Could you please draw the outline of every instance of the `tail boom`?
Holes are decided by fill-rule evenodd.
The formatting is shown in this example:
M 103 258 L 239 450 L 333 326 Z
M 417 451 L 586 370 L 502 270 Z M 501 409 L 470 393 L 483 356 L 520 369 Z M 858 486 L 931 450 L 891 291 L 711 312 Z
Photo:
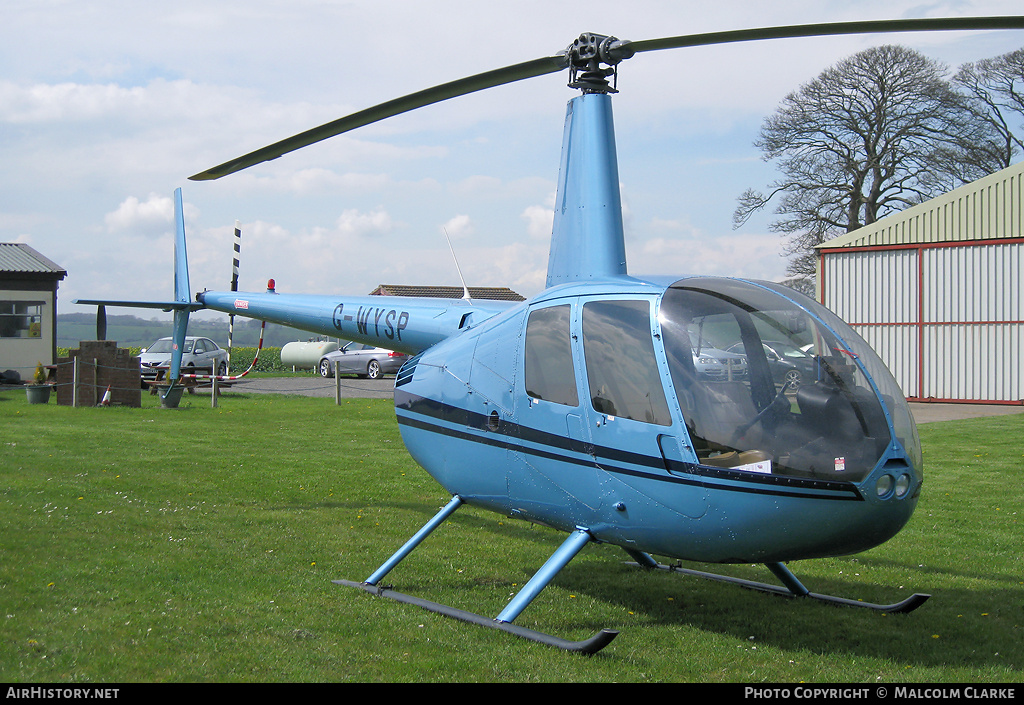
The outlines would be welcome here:
M 323 295 L 283 294 L 268 292 L 225 292 L 205 291 L 197 294 L 197 301 L 206 308 L 274 323 L 347 340 L 377 345 L 392 350 L 414 354 L 426 349 L 466 328 L 514 306 L 517 302 L 495 301 L 474 301 L 420 297 L 397 297 L 365 296 L 347 297 Z

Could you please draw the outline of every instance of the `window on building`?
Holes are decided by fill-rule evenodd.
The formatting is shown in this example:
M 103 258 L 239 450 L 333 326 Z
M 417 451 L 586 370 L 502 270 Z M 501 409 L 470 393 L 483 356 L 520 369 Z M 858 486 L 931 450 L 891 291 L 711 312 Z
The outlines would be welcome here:
M 41 331 L 44 302 L 20 301 L 0 301 L 0 338 L 41 338 Z

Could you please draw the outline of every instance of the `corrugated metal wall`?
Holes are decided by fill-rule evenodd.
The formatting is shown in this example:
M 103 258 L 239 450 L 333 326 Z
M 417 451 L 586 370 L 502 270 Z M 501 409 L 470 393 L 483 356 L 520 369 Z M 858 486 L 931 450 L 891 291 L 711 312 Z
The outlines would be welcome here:
M 873 250 L 857 250 L 827 255 L 823 279 L 823 303 L 851 325 L 882 358 L 908 398 L 918 396 L 919 320 L 919 300 L 918 253 L 916 249 Z
M 1020 403 L 1024 398 L 1020 351 L 1024 336 L 1024 174 L 1024 162 L 820 246 L 819 275 L 819 300 L 856 328 L 890 368 L 907 397 L 914 400 Z
M 1008 242 L 999 244 L 929 248 L 922 250 L 924 280 L 923 295 L 924 349 L 923 386 L 924 396 L 945 399 L 1012 402 L 1022 399 L 1020 344 L 1024 323 L 1024 289 L 1019 285 L 1024 260 L 1024 242 Z
M 857 249 L 823 255 L 822 301 L 856 329 L 888 365 L 908 398 L 922 400 L 1014 403 L 1024 399 L 1020 353 L 1024 335 L 1024 291 L 1019 282 L 1024 269 L 1024 241 L 1012 242 Z

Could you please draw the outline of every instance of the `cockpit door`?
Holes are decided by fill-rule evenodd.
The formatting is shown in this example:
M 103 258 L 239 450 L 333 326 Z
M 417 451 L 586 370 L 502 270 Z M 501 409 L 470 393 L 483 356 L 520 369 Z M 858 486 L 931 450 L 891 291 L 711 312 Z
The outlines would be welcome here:
M 587 395 L 582 404 L 585 422 L 597 454 L 596 461 L 619 487 L 622 494 L 642 495 L 680 514 L 696 518 L 705 514 L 707 498 L 701 482 L 684 482 L 681 477 L 691 457 L 681 416 L 669 383 L 670 377 L 661 347 L 655 300 L 647 298 L 594 299 L 581 301 L 578 334 L 582 349 L 582 387 Z
M 554 523 L 556 518 L 572 516 L 589 521 L 600 502 L 590 432 L 584 419 L 576 359 L 578 344 L 574 334 L 575 299 L 567 298 L 541 304 L 529 310 L 522 334 L 521 360 L 523 373 L 515 391 L 515 442 L 509 445 L 508 492 L 514 513 L 521 512 L 532 519 Z

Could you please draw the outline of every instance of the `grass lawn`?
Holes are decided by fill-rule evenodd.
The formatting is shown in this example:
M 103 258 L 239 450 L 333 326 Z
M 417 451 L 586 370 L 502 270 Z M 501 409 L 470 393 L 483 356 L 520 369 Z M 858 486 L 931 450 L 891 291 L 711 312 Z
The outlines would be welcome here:
M 333 579 L 363 580 L 449 499 L 403 450 L 390 401 L 348 399 L 338 407 L 332 399 L 229 393 L 212 409 L 207 396 L 184 397 L 180 409 L 164 410 L 146 394 L 142 409 L 29 405 L 20 390 L 6 390 L 0 401 L 0 683 L 257 682 L 798 682 L 1021 682 L 1024 678 L 1024 572 L 1021 531 L 1024 490 L 1024 414 L 922 425 L 926 464 L 924 494 L 910 525 L 889 543 L 857 556 L 795 563 L 790 566 L 811 590 L 879 602 L 893 602 L 916 591 L 933 598 L 913 614 L 892 616 L 770 596 L 691 577 L 638 571 L 625 566 L 621 548 L 588 545 L 515 623 L 577 640 L 605 627 L 622 630 L 616 641 L 593 658 L 570 654 L 335 585 Z M 563 540 L 556 532 L 466 507 L 460 510 L 386 579 L 403 592 L 493 616 Z M 713 569 L 757 580 L 774 581 L 762 566 L 726 566 Z

